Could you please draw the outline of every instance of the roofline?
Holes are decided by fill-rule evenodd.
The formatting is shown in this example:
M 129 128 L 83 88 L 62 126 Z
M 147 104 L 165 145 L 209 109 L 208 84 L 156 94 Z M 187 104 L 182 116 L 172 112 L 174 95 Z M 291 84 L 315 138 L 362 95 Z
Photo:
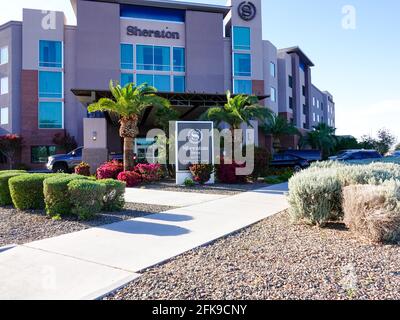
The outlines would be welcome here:
M 294 53 L 298 54 L 302 59 L 308 66 L 312 67 L 316 66 L 314 64 L 308 57 L 300 48 L 299 46 L 295 46 L 293 47 L 285 48 L 277 50 L 280 52 L 285 52 L 289 54 Z
M 211 4 L 196 3 L 168 0 L 87 0 L 85 1 L 102 2 L 115 3 L 131 5 L 151 6 L 156 7 L 176 9 L 181 9 L 199 11 L 209 12 L 220 13 L 224 15 L 224 17 L 230 12 L 231 8 L 230 6 L 215 5 Z M 71 0 L 73 7 L 78 0 Z
M 2 30 L 8 27 L 13 26 L 22 26 L 22 22 L 18 21 L 10 20 L 12 21 L 9 21 L 1 25 L 0 26 L 0 30 Z

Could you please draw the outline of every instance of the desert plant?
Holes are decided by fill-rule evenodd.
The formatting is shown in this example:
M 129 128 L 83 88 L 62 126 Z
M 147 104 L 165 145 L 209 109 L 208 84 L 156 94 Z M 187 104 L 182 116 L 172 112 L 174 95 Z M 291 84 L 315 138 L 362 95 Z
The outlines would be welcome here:
M 186 178 L 184 182 L 184 185 L 187 187 L 193 187 L 195 186 L 195 182 L 191 179 L 190 178 Z
M 43 184 L 44 180 L 55 175 L 47 174 L 42 174 L 27 174 L 19 175 L 14 177 L 9 180 L 9 185 L 11 197 L 13 203 L 16 208 L 21 210 L 36 209 L 44 209 L 45 205 L 44 200 Z
M 138 164 L 137 166 L 136 164 L 134 171 L 135 171 L 140 174 L 143 182 L 152 182 L 159 181 L 161 178 L 163 173 L 160 164 Z
M 22 175 L 27 175 L 26 172 L 20 171 L 22 172 L 14 171 L 3 171 L 0 175 L 0 206 L 4 206 L 11 205 L 12 203 L 9 186 L 9 180 L 14 177 Z
M 71 214 L 72 204 L 72 200 L 68 191 L 68 185 L 71 181 L 79 179 L 88 179 L 87 177 L 76 175 L 61 174 L 57 174 L 54 176 L 44 180 L 43 184 L 44 188 L 43 188 L 45 204 L 46 212 L 49 216 L 54 217 L 66 215 Z
M 331 127 L 324 123 L 321 123 L 316 126 L 314 126 L 312 131 L 308 132 L 304 138 L 303 136 L 302 143 L 303 145 L 307 145 L 315 149 L 321 150 L 323 158 L 327 159 L 330 154 L 332 154 L 335 149 L 337 143 L 335 134 L 336 128 Z
M 103 206 L 103 196 L 106 190 L 106 186 L 103 184 L 96 181 L 75 179 L 68 183 L 68 191 L 72 206 L 71 209 L 71 213 L 77 216 L 81 220 L 87 220 L 93 218 L 96 214 L 100 212 Z
M 6 134 L 8 135 L 4 135 L 0 136 L 0 152 L 8 159 L 9 165 L 9 169 L 12 169 L 15 158 L 15 154 L 21 150 L 23 144 L 23 140 L 20 136 L 13 134 Z
M 267 122 L 264 126 L 261 127 L 265 134 L 271 135 L 273 139 L 273 148 L 275 153 L 280 152 L 281 146 L 281 139 L 283 136 L 294 135 L 300 135 L 299 131 L 294 124 L 290 123 L 287 119 L 279 115 L 273 114 L 271 118 Z
M 110 81 L 109 88 L 114 99 L 103 98 L 88 107 L 88 112 L 105 111 L 117 114 L 120 118 L 120 135 L 124 140 L 123 153 L 124 151 L 124 171 L 129 171 L 134 169 L 134 140 L 139 132 L 138 124 L 140 116 L 141 116 L 144 110 L 150 107 L 162 108 L 169 107 L 170 105 L 169 101 L 156 95 L 157 91 L 154 87 L 144 84 L 135 87 L 132 83 L 128 84 L 124 87 L 122 87 L 118 84 L 114 86 L 113 81 Z
M 117 179 L 126 183 L 126 187 L 128 187 L 129 188 L 138 186 L 142 181 L 142 178 L 140 174 L 134 171 L 124 171 L 120 173 L 119 174 L 117 178 Z
M 209 181 L 214 171 L 214 169 L 213 165 L 207 164 L 193 164 L 195 165 L 191 165 L 189 169 L 193 176 L 193 180 L 202 185 Z
M 116 160 L 111 161 L 107 162 L 99 167 L 96 172 L 97 179 L 117 179 L 119 173 L 123 171 L 124 167 L 123 168 L 123 164 Z
M 90 165 L 88 163 L 82 162 L 77 166 L 76 165 L 75 170 L 74 168 L 75 174 L 85 176 L 90 176 Z
M 380 186 L 370 185 L 357 185 L 345 187 L 343 192 L 344 198 L 343 209 L 344 207 L 344 222 L 354 234 L 361 238 L 371 242 L 392 242 L 400 240 L 400 182 L 396 181 L 389 181 Z
M 106 179 L 104 180 L 99 180 L 97 181 L 105 186 L 105 192 L 103 198 L 103 206 L 102 210 L 110 212 L 115 211 L 121 211 L 126 203 L 124 198 L 126 183 L 124 182 L 111 179 Z

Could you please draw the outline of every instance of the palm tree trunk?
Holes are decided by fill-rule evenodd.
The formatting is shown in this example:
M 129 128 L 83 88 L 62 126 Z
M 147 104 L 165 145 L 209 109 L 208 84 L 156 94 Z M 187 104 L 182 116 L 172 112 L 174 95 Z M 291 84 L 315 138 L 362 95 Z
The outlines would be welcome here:
M 130 137 L 125 137 L 124 140 L 123 155 L 124 167 L 124 171 L 133 171 L 135 165 L 134 156 L 134 139 Z
M 124 154 L 124 171 L 132 171 L 135 165 L 134 154 L 134 138 L 138 135 L 139 131 L 138 126 L 138 116 L 133 116 L 129 118 L 125 118 L 120 120 L 120 135 L 124 140 L 123 152 Z

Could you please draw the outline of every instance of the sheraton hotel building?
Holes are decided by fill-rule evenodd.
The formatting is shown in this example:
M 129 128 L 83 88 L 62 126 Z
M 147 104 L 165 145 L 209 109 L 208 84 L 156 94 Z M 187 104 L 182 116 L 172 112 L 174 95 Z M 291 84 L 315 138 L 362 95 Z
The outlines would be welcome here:
M 111 115 L 99 113 L 88 115 L 86 106 L 102 97 L 109 96 L 108 84 L 111 79 L 118 80 L 123 84 L 130 82 L 151 84 L 158 89 L 160 95 L 166 97 L 179 112 L 181 120 L 196 120 L 208 107 L 225 104 L 225 91 L 257 95 L 265 105 L 295 124 L 300 129 L 306 131 L 321 122 L 335 127 L 335 104 L 331 94 L 313 85 L 311 71 L 315 64 L 298 46 L 282 49 L 276 48 L 269 40 L 264 40 L 262 30 L 262 4 L 262 0 L 233 0 L 224 5 L 214 5 L 164 0 L 106 0 L 102 1 L 70 0 L 78 21 L 76 26 L 66 25 L 64 13 L 38 10 L 23 9 L 23 22 L 11 21 L 0 26 L 0 135 L 14 133 L 23 136 L 24 142 L 20 162 L 34 168 L 43 167 L 48 157 L 57 151 L 52 138 L 57 134 L 74 136 L 79 144 L 85 147 L 87 157 L 99 162 L 109 153 L 122 151 L 121 142 L 118 133 L 118 120 Z M 135 144 L 138 152 L 144 151 L 147 142 L 145 137 L 148 130 L 155 127 L 155 111 L 149 108 L 143 115 L 140 122 L 140 135 Z M 271 138 L 258 129 L 255 144 L 266 147 L 271 147 Z M 289 137 L 282 140 L 285 147 L 295 147 L 297 138 Z

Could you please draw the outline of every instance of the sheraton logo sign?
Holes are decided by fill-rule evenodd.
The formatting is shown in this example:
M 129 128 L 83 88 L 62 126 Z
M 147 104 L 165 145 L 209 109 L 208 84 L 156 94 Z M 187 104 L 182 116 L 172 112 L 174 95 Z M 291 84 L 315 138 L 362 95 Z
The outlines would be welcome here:
M 180 35 L 179 32 L 174 32 L 167 30 L 157 30 L 145 29 L 141 29 L 135 26 L 128 26 L 127 29 L 127 35 L 130 36 L 144 37 L 155 38 L 176 39 L 180 39 Z

